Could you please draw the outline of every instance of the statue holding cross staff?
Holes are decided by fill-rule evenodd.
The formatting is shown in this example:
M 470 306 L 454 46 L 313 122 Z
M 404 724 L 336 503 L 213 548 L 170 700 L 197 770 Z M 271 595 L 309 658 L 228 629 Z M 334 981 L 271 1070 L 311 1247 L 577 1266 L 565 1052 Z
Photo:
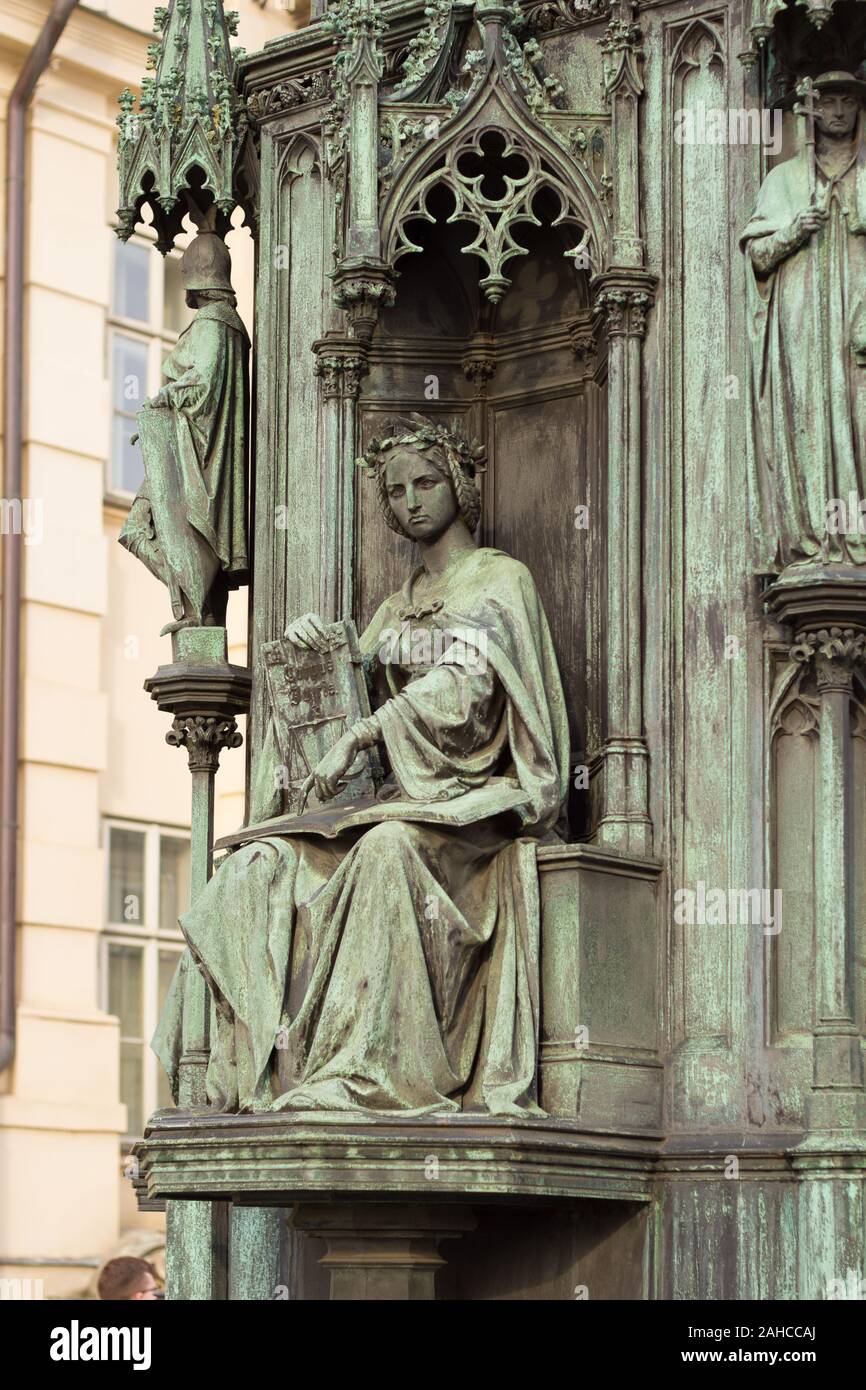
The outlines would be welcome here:
M 866 563 L 866 532 L 858 529 L 859 513 L 839 525 L 838 499 L 866 498 L 866 142 L 864 138 L 864 100 L 866 85 L 850 73 L 835 71 L 800 83 L 795 111 L 803 119 L 805 138 L 797 155 L 771 169 L 760 190 L 756 209 L 740 240 L 747 260 L 749 334 L 753 385 L 752 480 L 760 514 L 763 561 L 766 569 L 830 562 Z

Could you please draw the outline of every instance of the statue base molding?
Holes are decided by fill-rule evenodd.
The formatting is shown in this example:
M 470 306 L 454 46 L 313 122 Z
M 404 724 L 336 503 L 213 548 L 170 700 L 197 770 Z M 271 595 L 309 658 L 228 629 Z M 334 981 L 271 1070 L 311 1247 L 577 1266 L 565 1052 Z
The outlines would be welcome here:
M 764 592 L 764 601 L 769 613 L 779 622 L 790 626 L 795 635 L 808 627 L 829 625 L 866 627 L 866 569 L 848 564 L 829 564 L 789 565 Z
M 570 1121 L 461 1114 L 407 1119 L 329 1112 L 266 1112 L 242 1115 L 187 1113 L 179 1109 L 156 1112 L 134 1150 L 138 1166 L 137 1190 L 144 1201 L 183 1199 L 232 1200 L 235 1204 L 261 1206 L 339 1200 L 434 1202 L 602 1198 L 630 1202 L 646 1202 L 659 1138 L 593 1133 Z

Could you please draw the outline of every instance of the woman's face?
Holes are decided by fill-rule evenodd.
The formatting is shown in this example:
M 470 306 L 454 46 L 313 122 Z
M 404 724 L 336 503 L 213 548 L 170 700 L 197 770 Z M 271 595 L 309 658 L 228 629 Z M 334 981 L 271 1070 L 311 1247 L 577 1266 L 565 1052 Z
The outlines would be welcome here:
M 385 467 L 385 482 L 388 499 L 393 512 L 406 535 L 415 540 L 437 540 L 458 516 L 458 508 L 450 481 L 440 473 L 438 467 L 415 450 L 406 447 L 397 449 L 389 455 Z

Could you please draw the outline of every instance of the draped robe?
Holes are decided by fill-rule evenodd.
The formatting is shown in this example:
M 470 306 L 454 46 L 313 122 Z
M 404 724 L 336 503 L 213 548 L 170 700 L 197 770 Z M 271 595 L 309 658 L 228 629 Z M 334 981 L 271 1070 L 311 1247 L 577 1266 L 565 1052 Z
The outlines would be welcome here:
M 381 698 L 375 714 L 394 779 L 381 795 L 393 815 L 402 802 L 431 821 L 390 820 L 328 840 L 300 834 L 276 835 L 242 846 L 225 861 L 180 925 L 212 991 L 216 1028 L 207 1075 L 208 1100 L 223 1109 L 360 1110 L 417 1114 L 468 1109 L 501 1114 L 535 1112 L 539 1011 L 539 902 L 535 844 L 560 826 L 568 776 L 568 737 L 564 698 L 547 622 L 528 569 L 498 550 L 480 549 L 459 555 L 421 602 L 414 597 L 417 574 L 381 607 L 360 641 L 372 686 Z M 180 1050 L 182 970 L 153 1044 L 175 1082 Z M 393 637 L 408 622 L 413 634 L 438 632 L 440 653 L 431 663 L 409 661 Z M 479 801 L 474 821 L 458 829 L 435 823 L 436 810 L 469 792 Z M 488 814 L 504 781 L 521 793 L 520 806 L 509 814 Z M 275 809 L 259 799 L 259 816 Z M 272 734 L 260 759 L 268 764 Z
M 202 621 L 215 574 L 221 570 L 230 589 L 246 582 L 248 571 L 246 540 L 246 432 L 248 417 L 248 335 L 239 314 L 228 303 L 216 301 L 203 303 L 164 364 L 166 407 L 144 408 L 137 420 L 146 476 L 119 536 L 120 543 L 144 561 L 169 588 L 175 619 L 184 616 L 184 597 L 196 621 Z
M 833 179 L 817 164 L 815 204 L 830 211 L 827 223 L 794 252 L 781 258 L 764 274 L 757 263 L 762 255 L 774 259 L 795 217 L 810 207 L 808 151 L 804 150 L 771 170 L 760 189 L 756 210 L 740 240 L 747 254 L 748 326 L 751 353 L 753 413 L 750 468 L 762 562 L 766 568 L 824 560 L 866 562 L 866 535 L 857 533 L 858 517 L 849 515 L 851 497 L 866 498 L 866 148 L 862 115 L 849 166 Z M 844 525 L 837 525 L 833 500 L 845 503 Z

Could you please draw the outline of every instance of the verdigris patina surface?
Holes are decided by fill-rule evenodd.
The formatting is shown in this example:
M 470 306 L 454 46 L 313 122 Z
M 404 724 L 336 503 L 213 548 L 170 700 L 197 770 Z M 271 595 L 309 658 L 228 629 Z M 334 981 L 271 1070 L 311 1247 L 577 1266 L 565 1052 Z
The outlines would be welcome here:
M 864 1267 L 863 876 L 858 850 L 866 818 L 866 569 L 856 515 L 863 498 L 861 92 L 866 40 L 865 1 L 558 5 L 336 0 L 307 27 L 229 68 L 220 0 L 170 0 L 155 85 L 121 106 L 122 231 L 147 200 L 167 244 L 187 196 L 245 207 L 257 244 L 255 534 L 247 834 L 184 923 L 209 983 L 184 1003 L 187 1084 L 179 1111 L 154 1115 L 138 1150 L 147 1198 L 169 1200 L 171 1297 L 218 1297 L 224 1203 L 232 1202 L 229 1270 L 276 1268 L 272 1209 L 297 1203 L 284 1263 L 293 1298 L 321 1296 L 320 1239 L 339 1297 L 396 1297 L 385 1270 L 427 1277 L 440 1235 L 449 1251 L 438 1297 L 595 1298 L 778 1299 L 835 1297 Z M 404 500 L 436 458 L 417 421 L 382 432 L 397 402 L 482 437 L 488 454 L 479 544 L 427 545 L 422 570 L 405 585 L 410 546 L 390 520 L 417 541 L 438 496 L 473 517 L 463 469 L 441 495 L 430 485 L 411 528 Z M 321 665 L 322 718 L 344 709 L 317 642 L 350 619 L 364 636 L 373 710 L 353 711 L 334 749 L 292 761 L 272 719 L 271 653 L 296 641 L 297 682 L 283 681 L 285 723 L 300 728 L 307 673 Z M 354 771 L 378 749 L 390 758 L 397 796 L 376 800 L 379 821 L 345 820 Z M 545 843 L 565 783 L 560 698 L 533 584 L 549 617 L 571 731 L 570 843 Z M 426 704 L 431 684 L 455 682 L 431 639 L 460 618 L 465 702 Z M 541 901 L 538 1118 L 531 1093 L 534 885 Z M 368 453 L 379 486 L 367 487 L 352 464 L 373 437 L 401 443 Z M 487 633 L 489 671 L 469 670 L 473 631 Z M 302 823 L 284 824 L 306 780 L 314 804 Z M 526 1212 L 515 1227 L 516 1197 L 575 1207 Z M 166 1016 L 160 1050 L 173 1068 L 173 1014 Z M 702 908 L 705 894 L 726 903 L 727 927 Z M 405 623 L 424 638 L 408 651 L 392 635 Z M 191 142 L 207 179 L 188 173 Z
M 838 503 L 866 494 L 866 144 L 864 140 L 863 96 L 866 84 L 838 70 L 818 77 L 803 102 L 808 137 L 796 155 L 772 169 L 761 187 L 757 207 L 741 238 L 748 260 L 749 323 L 755 404 L 754 425 L 757 492 L 763 504 L 767 564 L 787 565 L 813 561 L 866 560 L 866 534 L 837 524 Z
M 237 311 L 230 276 L 230 254 L 218 234 L 204 230 L 194 239 L 181 260 L 187 304 L 197 312 L 163 365 L 166 383 L 152 399 L 145 401 L 137 420 L 146 476 L 118 539 L 169 589 L 173 619 L 163 630 L 163 635 L 184 627 L 224 625 L 228 591 L 247 581 L 248 573 L 246 534 L 246 471 L 249 339 Z
M 423 565 L 381 607 L 360 640 L 375 711 L 348 730 L 314 769 L 311 780 L 320 803 L 327 803 L 363 748 L 380 744 L 391 766 L 375 825 L 329 838 L 320 817 L 297 820 L 297 832 L 257 840 L 231 855 L 182 922 L 187 941 L 214 994 L 218 1024 L 207 1074 L 208 1100 L 222 1109 L 312 1109 L 397 1111 L 406 1114 L 479 1110 L 499 1114 L 537 1112 L 539 906 L 535 846 L 560 821 L 567 784 L 568 738 L 563 695 L 547 622 L 528 569 L 499 550 L 475 547 L 472 537 L 480 511 L 473 452 L 453 430 L 418 417 L 395 425 L 365 455 L 390 526 L 417 542 Z M 181 1000 L 170 998 L 157 1045 L 169 1072 L 177 1070 Z M 322 621 L 310 613 L 289 626 L 288 637 L 300 646 L 325 649 Z

